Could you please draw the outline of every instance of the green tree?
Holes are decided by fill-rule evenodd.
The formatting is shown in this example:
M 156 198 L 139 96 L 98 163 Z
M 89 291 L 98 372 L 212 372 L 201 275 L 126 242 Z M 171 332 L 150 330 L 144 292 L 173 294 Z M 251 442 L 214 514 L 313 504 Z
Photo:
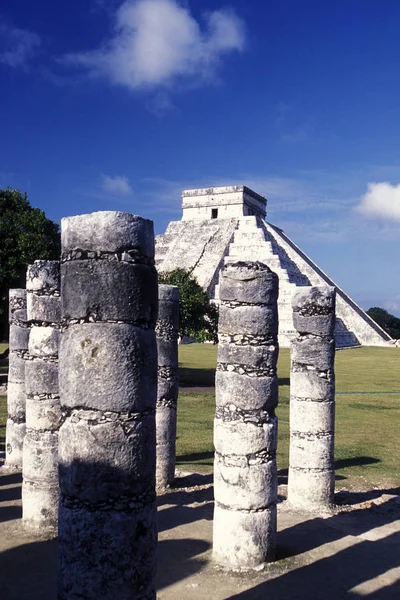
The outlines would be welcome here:
M 210 303 L 207 294 L 198 283 L 195 277 L 189 272 L 183 269 L 179 268 L 170 272 L 159 274 L 159 284 L 175 285 L 179 288 L 180 294 L 180 328 L 179 332 L 181 336 L 186 336 L 193 337 L 200 341 L 217 341 L 217 335 L 218 313 L 216 306 Z
M 400 339 L 400 318 L 393 315 L 384 309 L 379 307 L 373 307 L 367 310 L 367 314 L 379 325 L 394 339 Z
M 42 259 L 53 260 L 60 259 L 60 239 L 59 226 L 47 218 L 42 210 L 31 207 L 26 195 L 17 190 L 8 188 L 4 190 L 0 189 L 0 339 L 4 339 L 8 331 L 8 292 L 9 288 L 25 287 L 27 265 L 36 260 Z

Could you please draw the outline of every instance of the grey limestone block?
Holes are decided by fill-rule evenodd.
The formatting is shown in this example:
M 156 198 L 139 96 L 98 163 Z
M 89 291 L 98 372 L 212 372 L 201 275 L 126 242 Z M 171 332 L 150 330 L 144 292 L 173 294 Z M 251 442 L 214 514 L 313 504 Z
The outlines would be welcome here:
M 118 323 L 98 323 L 71 324 L 63 333 L 60 346 L 60 363 L 63 367 L 60 371 L 60 380 L 61 400 L 64 408 L 83 408 L 108 411 L 137 412 L 155 408 L 157 383 L 157 373 L 153 371 L 157 359 L 156 338 L 154 330 L 145 330 L 130 324 Z
M 335 404 L 334 400 L 324 402 L 314 401 L 309 401 L 296 397 L 292 394 L 290 405 L 290 422 L 293 430 L 300 434 L 316 435 L 331 431 L 335 416 Z
M 275 506 L 277 501 L 277 471 L 276 462 L 271 460 L 254 459 L 246 462 L 242 465 L 232 464 L 230 460 L 217 453 L 215 459 L 214 493 L 220 506 L 227 506 L 231 510 L 256 511 Z
M 267 562 L 273 561 L 275 557 L 277 522 L 277 516 L 276 505 L 264 510 L 254 512 L 231 510 L 216 504 L 214 511 L 213 532 L 213 558 L 220 565 L 232 570 L 243 571 L 260 568 Z
M 166 340 L 157 335 L 157 344 L 158 366 L 161 367 L 167 367 L 177 369 L 178 365 L 178 338 L 175 340 Z
M 19 351 L 25 351 L 28 349 L 29 335 L 29 330 L 27 326 L 22 326 L 18 324 L 11 324 L 9 332 L 9 346 L 10 352 Z
M 251 377 L 232 371 L 225 371 L 217 370 L 216 375 L 216 403 L 217 407 L 228 405 L 232 403 L 238 408 L 244 410 L 272 410 L 278 405 L 278 384 L 276 376 L 269 376 Z
M 216 418 L 214 422 L 214 443 L 215 451 L 223 456 L 225 455 L 229 456 L 234 455 L 247 457 L 264 451 L 272 455 L 276 453 L 277 447 L 277 417 L 272 417 L 268 421 L 261 424 L 242 421 L 232 418 L 234 420 L 224 420 L 220 418 Z
M 303 365 L 312 364 L 315 369 L 319 371 L 327 371 L 330 369 L 334 359 L 335 351 L 335 340 L 333 338 L 324 338 L 313 336 L 309 336 L 305 335 L 296 337 L 291 344 L 291 362 Z
M 297 398 L 311 399 L 317 401 L 333 401 L 335 389 L 335 380 L 331 365 L 329 371 L 306 370 L 298 371 L 292 367 L 291 374 L 291 385 Z
M 44 394 L 53 395 L 59 395 L 58 368 L 58 363 L 54 361 L 47 361 L 38 357 L 34 360 L 30 360 L 26 362 L 26 393 L 31 396 Z
M 157 275 L 154 265 L 154 238 L 152 222 L 126 213 L 108 211 L 62 219 L 62 321 L 64 326 L 60 346 L 60 394 L 64 420 L 59 432 L 59 464 L 60 486 L 58 576 L 58 596 L 60 600 L 155 599 L 154 580 L 156 564 L 157 529 L 155 501 L 156 450 L 157 346 L 154 328 L 158 312 Z
M 61 312 L 60 283 L 60 261 L 47 261 L 39 260 L 27 268 L 27 316 L 30 324 L 29 351 L 29 359 L 26 363 L 25 373 L 26 393 L 26 432 L 23 453 L 23 484 L 22 488 L 23 508 L 23 521 L 26 526 L 34 528 L 55 528 L 57 524 L 57 509 L 59 494 L 58 471 L 58 431 L 61 420 L 61 410 L 59 394 L 58 369 L 58 352 L 61 334 L 60 329 Z
M 149 414 L 141 418 L 118 418 L 114 415 L 109 416 L 87 411 L 79 411 L 71 418 L 66 420 L 60 429 L 60 446 L 59 457 L 60 483 L 63 494 L 80 501 L 94 504 L 99 503 L 115 503 L 123 496 L 130 498 L 132 502 L 147 502 L 154 497 L 155 449 L 155 433 L 154 414 Z
M 22 503 L 24 507 L 24 524 L 33 529 L 36 528 L 38 523 L 45 522 L 47 528 L 57 529 L 59 496 L 59 486 L 52 484 L 46 485 L 46 482 L 40 482 L 40 485 L 32 482 L 27 482 L 22 489 Z
M 155 600 L 156 596 L 154 585 L 156 569 L 156 554 L 154 550 L 157 544 L 157 520 L 156 507 L 154 503 L 145 506 L 140 510 L 102 510 L 93 506 L 89 509 L 67 501 L 61 496 L 59 521 L 58 568 L 58 600 L 76 600 L 80 599 L 115 600 Z
M 158 293 L 159 305 L 158 320 L 156 325 L 158 364 L 158 376 L 156 422 L 156 443 L 157 457 L 156 480 L 157 489 L 163 489 L 172 483 L 174 479 L 175 469 L 177 410 L 177 403 L 179 390 L 178 371 L 178 345 L 179 323 L 179 290 L 176 286 L 160 285 Z
M 61 266 L 62 288 L 62 310 L 64 319 L 71 319 L 99 321 L 120 321 L 138 323 L 155 323 L 157 316 L 157 281 L 155 268 L 144 264 L 137 264 L 107 260 L 98 260 L 93 259 L 68 261 Z M 66 282 L 71 279 L 75 282 L 72 289 Z
M 277 308 L 271 305 L 259 306 L 243 305 L 232 307 L 222 304 L 221 303 L 219 311 L 219 321 L 221 330 L 224 334 L 233 335 L 239 331 L 245 335 L 262 336 L 270 338 L 276 338 L 278 330 L 278 317 Z
M 30 357 L 37 357 L 41 358 L 52 357 L 57 357 L 58 355 L 61 333 L 59 329 L 51 326 L 41 327 L 36 327 L 36 326 L 31 329 L 29 341 L 29 353 Z
M 112 254 L 132 253 L 133 257 L 136 255 L 154 258 L 154 231 L 153 222 L 138 216 L 127 213 L 115 211 L 100 211 L 94 213 L 63 218 L 61 227 L 62 249 L 63 257 L 71 253 L 77 253 L 77 258 L 84 252 Z
M 277 419 L 274 412 L 278 402 L 278 385 L 276 371 L 278 352 L 277 334 L 278 330 L 277 306 L 278 290 L 278 278 L 267 266 L 260 263 L 231 263 L 221 271 L 220 286 L 221 305 L 218 331 L 220 342 L 216 375 L 216 416 L 214 426 L 215 461 L 214 466 L 214 487 L 215 503 L 213 537 L 213 558 L 219 564 L 233 570 L 257 569 L 268 561 L 274 560 L 276 541 L 277 468 L 276 463 L 277 435 Z
M 25 423 L 26 415 L 26 401 L 25 384 L 20 382 L 19 383 L 10 381 L 8 384 L 7 393 L 7 401 L 8 415 L 11 420 L 18 423 Z
M 25 380 L 25 368 L 26 360 L 18 355 L 14 355 L 11 353 L 10 355 L 8 376 L 8 381 L 14 383 L 23 383 Z
M 29 335 L 27 320 L 27 294 L 25 289 L 9 289 L 9 320 L 10 324 L 9 339 L 9 362 L 7 404 L 6 445 L 5 466 L 12 469 L 20 470 L 22 466 L 22 450 L 25 431 L 26 398 L 25 391 L 25 372 Z
M 334 440 L 333 431 L 326 433 L 309 434 L 293 432 L 290 439 L 290 466 L 294 469 L 303 469 L 306 474 L 309 469 L 331 471 L 333 468 L 333 462 Z
M 278 355 L 278 345 L 256 346 L 237 346 L 233 344 L 220 343 L 218 347 L 218 362 L 221 363 L 244 365 L 265 370 L 273 371 L 276 367 Z
M 62 417 L 61 412 L 60 400 L 58 396 L 50 397 L 44 396 L 46 397 L 26 397 L 26 425 L 29 430 L 44 431 L 52 432 L 53 431 L 58 431 Z
M 335 388 L 334 362 L 335 344 L 334 340 L 335 308 L 335 289 L 327 286 L 298 288 L 292 298 L 293 320 L 297 333 L 291 347 L 290 442 L 288 500 L 293 506 L 305 510 L 319 510 L 332 504 L 334 497 L 334 448 Z
M 310 510 L 310 507 L 318 508 L 327 506 L 327 499 L 329 500 L 328 507 L 334 496 L 334 490 L 335 474 L 333 468 L 331 471 L 309 470 L 306 477 L 304 475 L 304 470 L 291 468 L 290 473 L 290 503 L 299 509 L 305 511 Z
M 61 305 L 59 296 L 55 296 L 39 295 L 31 293 L 28 296 L 28 309 L 32 322 L 40 324 L 45 322 L 50 323 L 59 323 L 61 316 Z
M 49 432 L 41 432 L 35 435 L 30 432 L 26 436 L 24 442 L 24 457 L 23 474 L 25 482 L 29 482 L 35 484 L 40 488 L 40 484 L 53 484 L 58 490 L 58 432 Z
M 220 297 L 221 301 L 248 304 L 252 304 L 275 305 L 278 297 L 278 276 L 270 270 L 266 270 L 262 263 L 239 262 L 227 265 L 224 269 L 223 280 L 223 285 L 220 290 Z
M 6 466 L 13 469 L 19 470 L 22 468 L 23 456 L 23 446 L 26 428 L 25 421 L 20 422 L 13 420 L 15 419 L 8 418 L 6 424 Z

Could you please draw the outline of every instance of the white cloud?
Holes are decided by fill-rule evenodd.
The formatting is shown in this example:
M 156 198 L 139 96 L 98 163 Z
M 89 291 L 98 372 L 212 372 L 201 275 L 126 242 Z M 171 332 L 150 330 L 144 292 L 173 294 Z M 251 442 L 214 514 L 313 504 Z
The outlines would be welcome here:
M 9 28 L 4 25 L 0 25 L 0 62 L 10 67 L 24 67 L 30 59 L 35 55 L 41 44 L 40 37 L 35 33 L 30 31 L 17 28 Z
M 104 78 L 114 84 L 121 85 L 132 90 L 170 85 L 179 79 L 186 78 L 202 83 L 215 77 L 222 57 L 232 51 L 242 51 L 245 40 L 244 23 L 230 10 L 218 10 L 205 15 L 205 25 L 203 29 L 186 7 L 182 6 L 177 0 L 126 0 L 116 12 L 114 30 L 110 39 L 98 49 L 87 52 L 66 55 L 62 61 L 84 68 L 91 77 Z
M 400 184 L 396 185 L 392 185 L 386 182 L 380 183 L 369 183 L 367 192 L 361 199 L 359 206 L 357 207 L 359 211 L 368 216 L 373 216 L 385 219 L 400 221 Z
M 113 196 L 123 197 L 130 196 L 133 192 L 132 188 L 127 177 L 123 176 L 109 176 L 102 174 L 101 177 L 101 186 L 102 191 Z

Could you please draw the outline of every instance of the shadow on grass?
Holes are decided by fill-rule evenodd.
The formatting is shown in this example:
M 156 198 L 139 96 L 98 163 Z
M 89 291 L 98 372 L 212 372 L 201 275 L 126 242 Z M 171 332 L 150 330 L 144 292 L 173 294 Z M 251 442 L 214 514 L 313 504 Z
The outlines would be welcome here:
M 215 369 L 206 369 L 184 368 L 179 368 L 179 385 L 182 387 L 215 387 Z
M 213 465 L 214 452 L 210 451 L 208 452 L 204 452 L 189 454 L 181 455 L 177 455 L 176 460 L 177 464 L 186 463 L 191 463 L 196 462 L 200 460 L 209 460 L 212 462 L 202 463 L 203 465 L 208 464 Z
M 340 459 L 336 460 L 334 464 L 336 470 L 352 467 L 359 466 L 363 466 L 367 465 L 380 463 L 382 461 L 379 459 L 374 457 L 364 456 L 358 456 L 360 457 L 355 457 Z

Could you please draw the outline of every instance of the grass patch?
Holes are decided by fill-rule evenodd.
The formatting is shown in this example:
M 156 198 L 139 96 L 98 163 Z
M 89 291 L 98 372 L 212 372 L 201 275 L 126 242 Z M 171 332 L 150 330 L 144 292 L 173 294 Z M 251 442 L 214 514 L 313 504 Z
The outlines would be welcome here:
M 400 476 L 398 462 L 398 424 L 400 420 L 400 350 L 396 348 L 362 348 L 352 350 L 336 352 L 336 437 L 335 452 L 337 484 L 342 487 L 353 488 L 375 485 L 400 486 Z M 180 345 L 179 351 L 180 371 L 181 386 L 178 407 L 177 456 L 177 468 L 210 473 L 213 467 L 213 422 L 215 409 L 214 380 L 217 352 L 217 346 L 205 344 Z M 278 363 L 279 389 L 279 405 L 277 411 L 279 422 L 279 440 L 277 461 L 282 483 L 287 475 L 289 447 L 290 358 L 288 349 L 281 349 Z M 4 444 L 6 415 L 6 399 L 3 395 L 0 399 L 0 450 Z M 0 345 L 0 352 L 5 350 L 6 345 Z
M 0 360 L 0 374 L 3 374 L 8 372 L 8 358 L 6 359 Z M 2 354 L 8 347 L 8 343 L 0 343 L 0 354 Z
M 337 485 L 344 487 L 358 487 L 366 485 L 400 485 L 400 478 L 397 455 L 398 424 L 400 415 L 400 351 L 396 348 L 360 348 L 352 350 L 337 352 L 336 357 L 336 424 L 336 439 L 335 450 Z M 191 392 L 182 388 L 179 395 L 178 414 L 177 464 L 180 469 L 212 471 L 214 400 L 213 390 Z M 289 448 L 290 357 L 288 349 L 281 349 L 278 363 L 279 389 L 279 405 L 277 411 L 279 422 L 279 440 L 277 460 L 282 483 L 287 475 Z M 213 386 L 217 351 L 215 346 L 194 344 L 179 347 L 180 368 L 183 367 L 184 385 L 201 386 L 208 382 Z

